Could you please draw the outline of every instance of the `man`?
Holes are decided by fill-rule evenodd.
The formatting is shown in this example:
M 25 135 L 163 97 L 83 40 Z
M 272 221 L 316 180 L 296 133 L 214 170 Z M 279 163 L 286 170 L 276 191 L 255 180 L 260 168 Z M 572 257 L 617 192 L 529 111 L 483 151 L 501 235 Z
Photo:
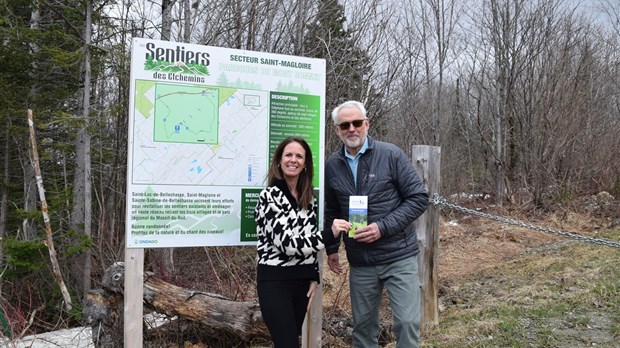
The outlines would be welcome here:
M 349 281 L 354 328 L 352 336 L 354 348 L 378 347 L 379 309 L 384 285 L 387 290 L 394 321 L 393 329 L 397 340 L 397 348 L 419 347 L 420 321 L 420 289 L 418 275 L 417 255 L 419 251 L 413 223 L 428 207 L 428 194 L 410 160 L 402 150 L 393 144 L 377 141 L 367 135 L 369 123 L 364 105 L 356 101 L 348 101 L 334 108 L 332 114 L 335 130 L 344 145 L 328 159 L 325 166 L 325 216 L 324 226 L 331 226 L 334 219 L 349 220 L 349 196 L 367 196 L 367 226 L 357 229 L 353 237 L 342 232 L 350 268 Z M 343 272 L 338 255 L 339 243 L 327 247 L 328 263 L 331 270 L 339 274 Z

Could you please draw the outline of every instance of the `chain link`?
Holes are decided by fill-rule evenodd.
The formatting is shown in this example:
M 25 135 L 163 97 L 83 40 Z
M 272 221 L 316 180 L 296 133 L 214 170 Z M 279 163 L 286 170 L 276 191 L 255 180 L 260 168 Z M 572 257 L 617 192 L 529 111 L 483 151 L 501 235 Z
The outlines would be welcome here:
M 430 201 L 430 203 L 436 206 L 444 206 L 464 213 L 481 217 L 501 222 L 550 234 L 589 243 L 607 246 L 609 247 L 620 248 L 620 242 L 610 240 L 601 238 L 596 238 L 584 236 L 571 232 L 557 230 L 525 223 L 515 220 L 481 212 L 468 208 L 463 207 L 449 202 L 445 198 L 441 197 L 438 193 L 434 193 Z

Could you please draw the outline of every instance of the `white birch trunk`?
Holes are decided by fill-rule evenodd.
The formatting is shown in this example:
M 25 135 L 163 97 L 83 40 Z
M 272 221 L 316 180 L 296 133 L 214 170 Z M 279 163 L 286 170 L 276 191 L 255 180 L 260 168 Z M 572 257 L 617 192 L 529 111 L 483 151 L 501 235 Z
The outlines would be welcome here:
M 45 191 L 43 186 L 42 177 L 40 169 L 36 138 L 34 132 L 34 128 L 32 110 L 28 110 L 28 121 L 30 132 L 30 137 L 32 148 L 32 163 L 36 176 L 36 181 L 41 202 L 41 208 L 45 224 L 46 236 L 46 241 L 44 242 L 48 249 L 52 266 L 54 278 L 62 293 L 66 310 L 69 311 L 72 309 L 72 301 L 62 276 L 57 257 L 52 236 L 52 231 L 48 213 L 48 208 L 45 196 Z

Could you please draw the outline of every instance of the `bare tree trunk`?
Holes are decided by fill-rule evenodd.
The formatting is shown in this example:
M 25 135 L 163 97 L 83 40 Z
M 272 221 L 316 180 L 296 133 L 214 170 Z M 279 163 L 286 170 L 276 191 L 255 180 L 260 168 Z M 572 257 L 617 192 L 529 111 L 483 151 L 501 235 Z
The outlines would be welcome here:
M 162 0 L 162 6 L 161 4 L 162 12 L 162 23 L 161 40 L 169 41 L 171 36 L 172 18 L 172 11 L 174 4 L 176 0 Z
M 295 45 L 294 54 L 302 56 L 304 55 L 304 38 L 306 25 L 306 21 L 305 19 L 307 15 L 307 11 L 309 3 L 305 1 L 298 1 L 297 4 L 298 11 L 297 12 L 297 31 L 295 37 L 294 43 Z
M 184 21 L 183 42 L 190 43 L 191 41 L 192 20 L 191 11 L 191 7 L 190 0 L 183 0 Z
M 504 121 L 507 117 L 507 108 L 509 95 L 508 91 L 509 87 L 510 54 L 509 50 L 512 48 L 513 44 L 512 36 L 518 15 L 516 12 L 513 19 L 509 8 L 513 3 L 503 3 L 499 0 L 491 0 L 492 22 L 492 37 L 495 56 L 494 62 L 495 66 L 495 85 L 496 99 L 493 134 L 494 136 L 494 146 L 493 150 L 495 169 L 495 201 L 500 207 L 503 203 L 505 195 L 504 177 L 505 179 L 505 170 L 504 166 L 505 160 L 505 129 Z M 514 4 L 517 9 L 521 6 L 519 0 Z
M 233 4 L 231 7 L 233 8 L 235 28 L 235 44 L 234 48 L 242 49 L 243 24 L 243 8 L 241 0 L 233 0 Z
M 36 183 L 35 174 L 32 168 L 29 164 L 32 160 L 32 155 L 29 148 L 26 152 L 28 155 L 28 162 L 22 162 L 22 167 L 24 175 L 23 182 L 23 189 L 24 203 L 23 207 L 24 211 L 30 211 L 36 209 Z M 36 234 L 34 222 L 28 218 L 24 218 L 22 221 L 22 234 L 24 240 L 32 240 L 35 238 Z
M 32 110 L 28 109 L 28 120 L 30 132 L 30 137 L 32 148 L 33 160 L 32 165 L 34 169 L 36 176 L 37 185 L 41 202 L 41 208 L 45 224 L 46 234 L 47 238 L 45 242 L 48 249 L 52 266 L 54 277 L 62 293 L 65 303 L 65 307 L 67 311 L 72 310 L 72 301 L 63 279 L 57 259 L 57 254 L 54 245 L 51 226 L 48 214 L 48 208 L 45 196 L 45 192 L 42 180 L 42 175 L 40 170 L 39 161 L 36 138 L 35 136 Z
M 174 272 L 174 248 L 164 248 L 162 249 L 153 249 L 150 253 L 158 264 L 161 266 L 161 272 L 167 276 Z M 162 0 L 162 25 L 161 40 L 170 40 L 172 21 L 172 9 L 176 0 Z
M 85 120 L 84 125 L 84 165 L 85 170 L 84 183 L 84 234 L 86 238 L 92 239 L 92 178 L 91 174 L 92 170 L 91 157 L 91 137 L 88 128 L 90 121 L 90 111 L 91 71 L 91 53 L 90 48 L 92 40 L 92 14 L 93 10 L 91 0 L 86 0 L 86 13 L 84 33 L 84 62 L 83 66 L 84 86 L 83 91 L 82 118 Z M 91 287 L 91 275 L 92 271 L 91 258 L 92 251 L 89 247 L 84 252 L 82 280 L 82 285 L 83 297 L 86 296 Z
M 32 163 L 32 157 L 31 150 L 29 149 L 23 153 L 27 153 L 29 160 L 25 163 L 22 162 L 22 166 L 24 175 L 23 188 L 24 201 L 23 209 L 27 212 L 36 209 L 36 183 L 34 171 L 30 163 Z M 36 234 L 35 224 L 28 218 L 24 218 L 22 222 L 22 231 L 24 240 L 32 240 L 35 238 Z M 33 6 L 33 9 L 30 14 L 31 15 L 29 27 L 34 30 L 38 30 L 40 17 L 38 6 Z M 37 94 L 37 86 L 35 83 L 29 92 L 29 99 L 30 99 Z M 30 49 L 36 54 L 40 49 L 34 44 L 30 44 Z M 33 71 L 36 67 L 37 63 L 33 61 L 32 65 Z
M 448 50 L 451 44 L 451 38 L 458 20 L 455 0 L 450 0 L 446 2 L 442 0 L 420 0 L 420 4 L 422 15 L 422 34 L 426 68 L 426 74 L 427 86 L 430 98 L 429 105 L 431 114 L 432 144 L 439 145 L 442 143 L 442 135 L 444 128 L 442 125 L 444 97 L 443 95 L 444 81 L 444 74 L 447 66 Z
M 258 1 L 251 1 L 248 8 L 246 16 L 245 15 L 246 20 L 243 26 L 246 31 L 246 45 L 245 49 L 250 50 L 255 50 L 256 32 L 256 28 L 260 24 L 256 23 L 258 19 L 257 11 L 257 7 Z
M 9 141 L 9 127 L 6 127 L 2 153 L 4 154 L 2 158 L 2 179 L 0 182 L 1 197 L 0 198 L 0 241 L 5 238 L 7 230 L 6 230 L 8 207 L 8 189 L 10 177 L 9 174 L 9 158 L 10 154 Z M 0 243 L 0 272 L 4 271 L 4 252 L 3 243 Z M 0 294 L 2 293 L 3 283 L 3 277 L 0 277 Z
M 67 170 L 66 159 L 66 153 L 63 151 L 61 156 L 62 160 L 62 167 L 63 183 L 63 187 L 65 191 L 65 192 L 69 192 L 69 174 Z M 66 215 L 66 221 L 69 222 L 69 226 L 71 223 L 71 201 L 69 197 L 67 197 L 64 202 L 65 210 L 63 211 Z M 64 218 L 63 221 L 65 220 Z
M 111 151 L 112 156 L 109 165 L 104 165 L 99 174 L 99 180 L 95 180 L 95 173 L 92 180 L 93 184 L 97 183 L 99 187 L 93 187 L 94 198 L 97 202 L 92 207 L 98 207 L 99 211 L 93 213 L 93 232 L 95 236 L 92 253 L 97 256 L 92 258 L 94 272 L 99 269 L 103 270 L 112 262 L 121 258 L 124 251 L 124 242 L 125 220 L 124 215 L 126 182 L 127 140 L 127 102 L 129 75 L 129 58 L 125 53 L 129 50 L 125 45 L 131 41 L 130 37 L 137 34 L 133 31 L 124 31 L 119 34 L 119 46 L 117 51 L 111 52 L 114 57 L 115 76 L 109 79 L 97 79 L 97 91 L 93 91 L 94 103 L 98 105 L 109 103 L 116 105 L 115 109 L 107 109 L 101 113 L 102 117 L 97 117 L 97 123 L 110 128 L 109 139 L 111 143 L 110 148 L 106 148 L 107 143 L 99 142 L 100 150 L 92 149 L 101 153 Z M 129 23 L 130 9 L 130 0 L 119 1 L 121 8 L 120 12 L 121 23 Z M 114 90 L 110 90 L 110 84 L 114 85 Z
M 85 18 L 83 55 L 80 71 L 83 81 L 83 87 L 78 94 L 82 122 L 75 143 L 75 154 L 76 152 L 73 194 L 73 202 L 70 226 L 77 234 L 91 238 L 92 214 L 91 167 L 91 136 L 89 131 L 90 117 L 90 106 L 91 70 L 90 62 L 91 18 Z M 90 288 L 91 256 L 91 250 L 86 250 L 72 261 L 72 275 L 76 286 L 81 291 L 80 295 L 85 296 Z M 85 17 L 92 16 L 92 5 L 89 0 L 86 5 L 88 9 Z
M 448 54 L 452 44 L 452 37 L 456 27 L 460 11 L 457 7 L 456 0 L 426 0 L 432 11 L 434 34 L 436 43 L 438 72 L 438 79 L 433 108 L 433 141 L 434 145 L 441 145 L 443 129 L 441 122 L 443 116 L 444 92 L 443 94 L 444 84 L 444 74 L 448 64 Z

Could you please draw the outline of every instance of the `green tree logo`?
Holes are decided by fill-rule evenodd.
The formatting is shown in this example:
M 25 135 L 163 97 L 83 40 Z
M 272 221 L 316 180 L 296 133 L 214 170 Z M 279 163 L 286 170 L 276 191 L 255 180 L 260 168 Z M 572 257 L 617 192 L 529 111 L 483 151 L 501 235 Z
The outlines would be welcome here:
M 173 73 L 187 74 L 199 76 L 209 76 L 210 74 L 207 66 L 194 63 L 185 63 L 180 61 L 176 62 L 169 62 L 164 60 L 158 61 L 153 60 L 152 56 L 148 56 L 146 60 L 144 65 L 144 69 L 148 71 L 168 72 Z

